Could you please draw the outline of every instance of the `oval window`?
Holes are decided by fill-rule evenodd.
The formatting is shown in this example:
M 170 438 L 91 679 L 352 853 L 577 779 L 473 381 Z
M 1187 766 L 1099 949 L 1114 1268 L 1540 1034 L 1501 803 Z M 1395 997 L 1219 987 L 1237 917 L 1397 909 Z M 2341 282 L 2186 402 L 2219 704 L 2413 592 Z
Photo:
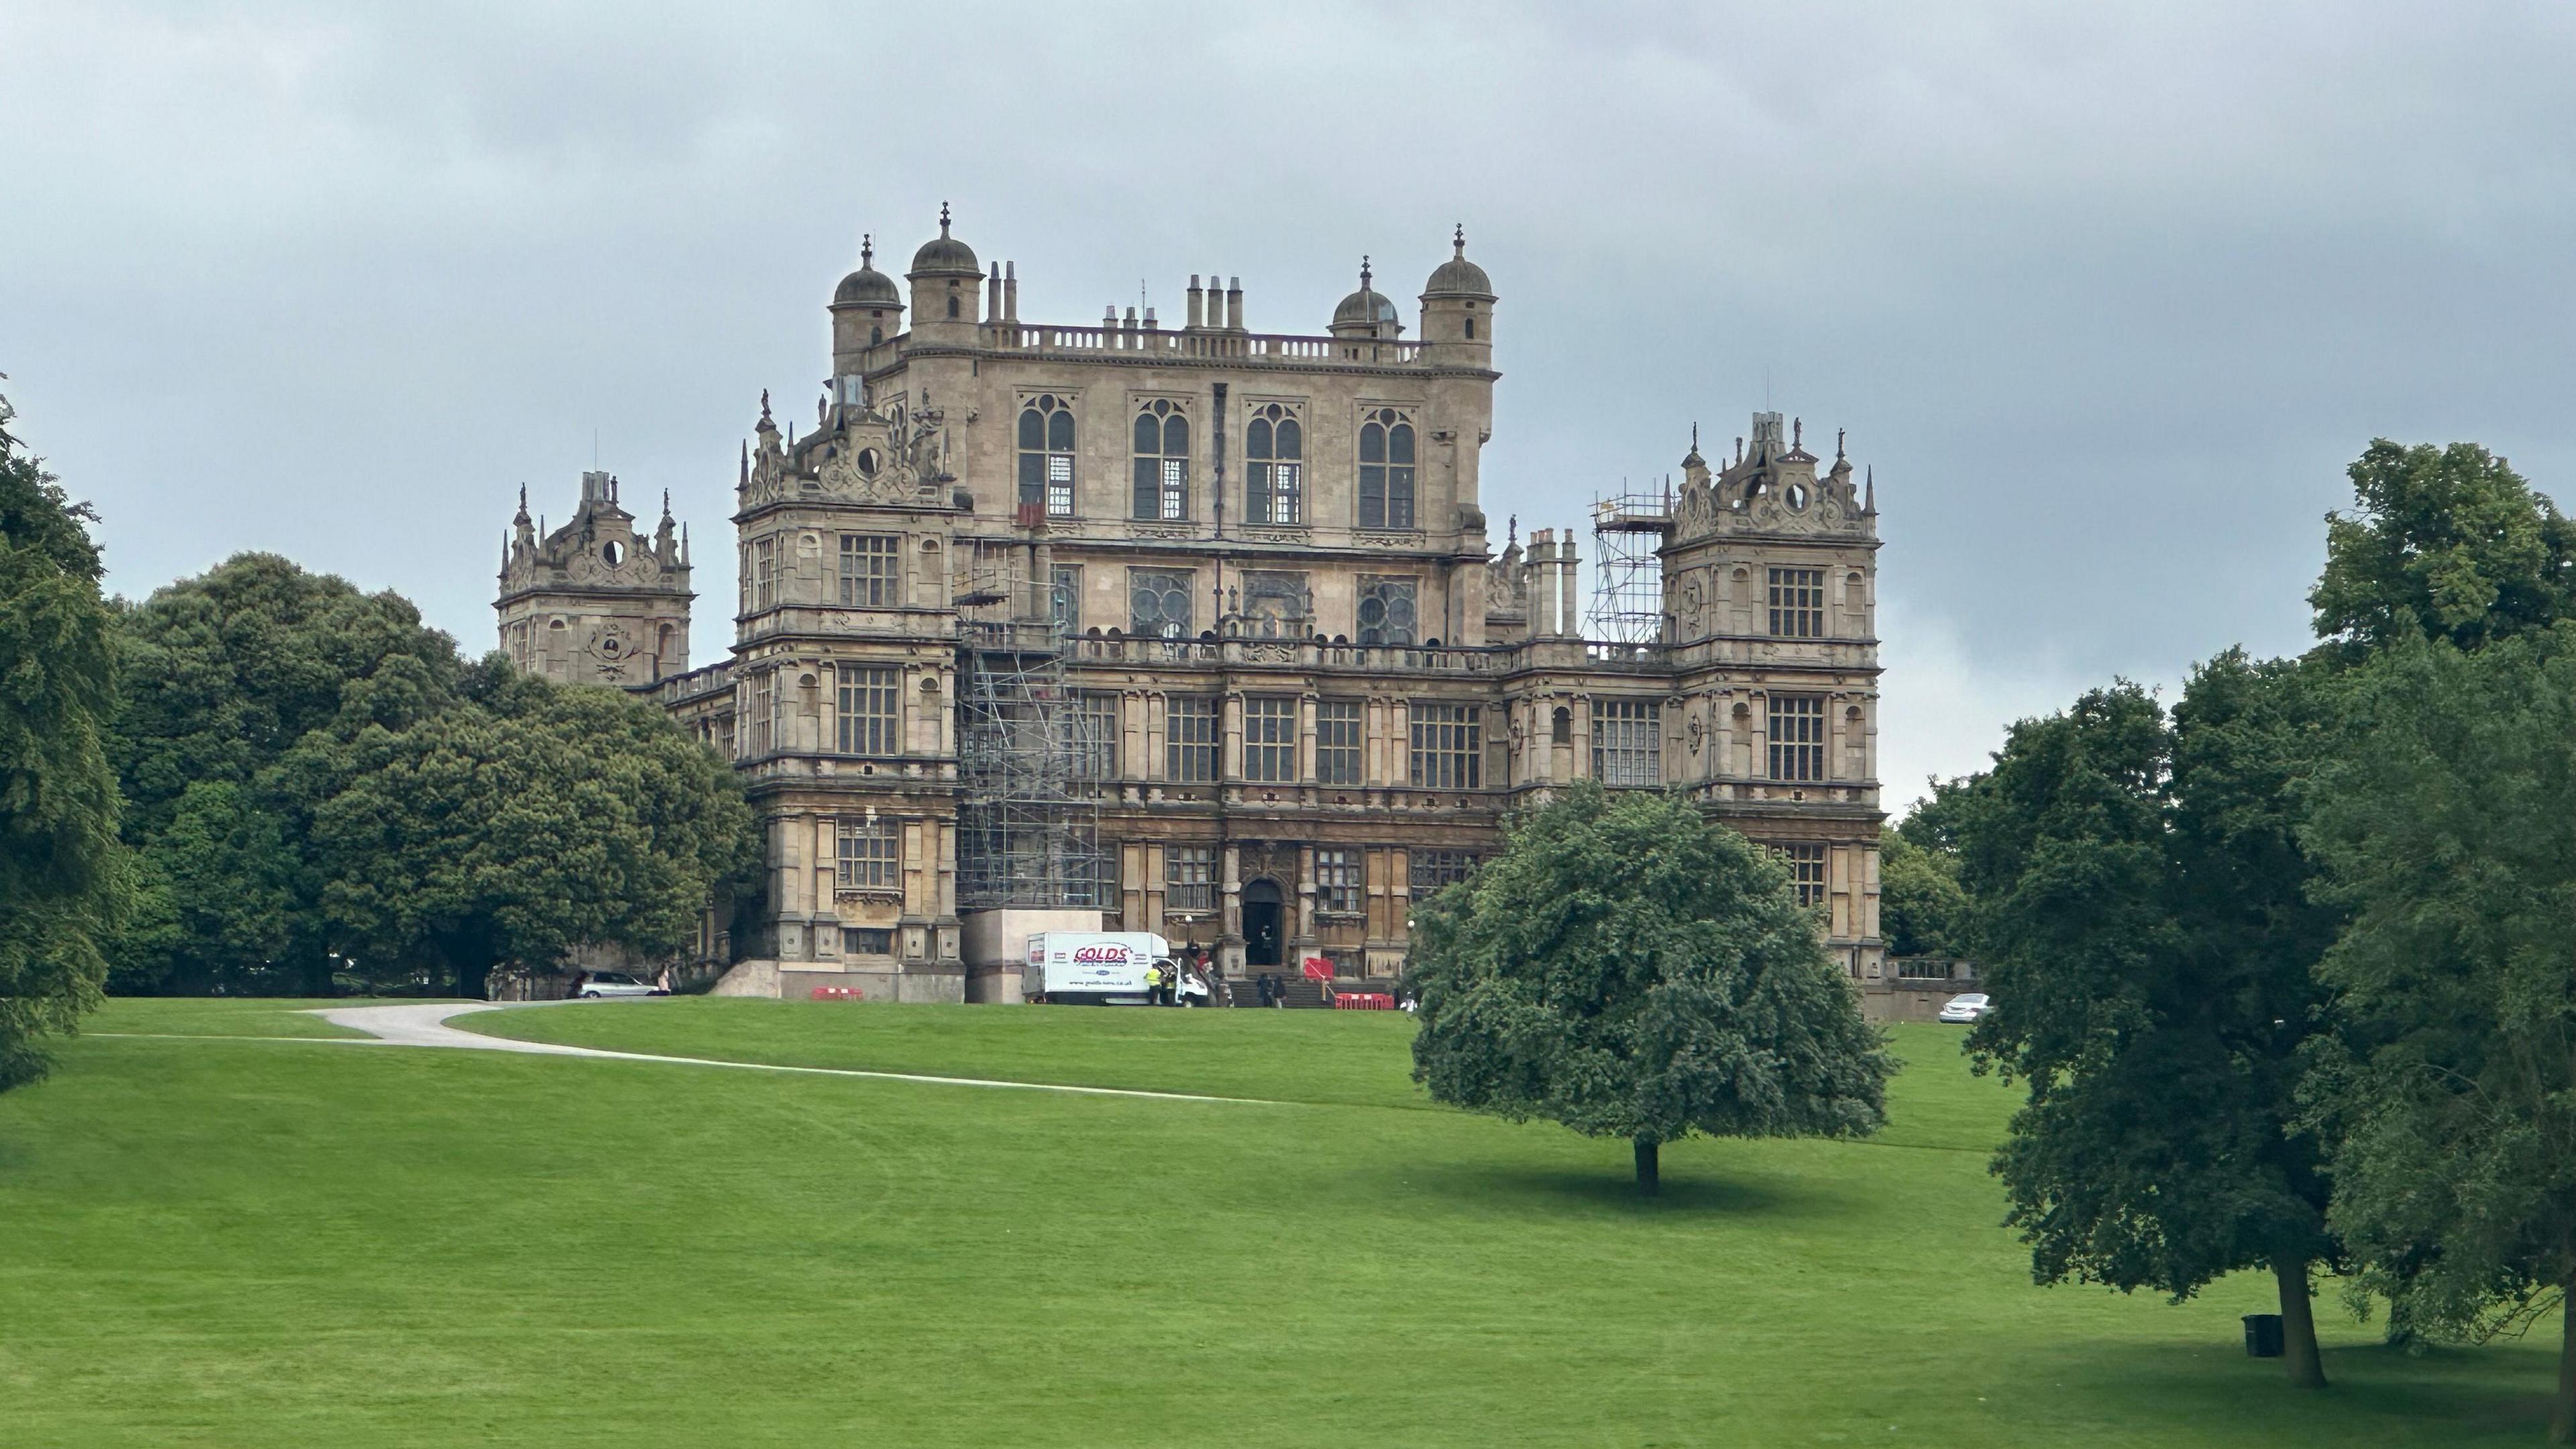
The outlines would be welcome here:
M 601 556 L 607 565 L 614 567 L 622 563 L 625 556 L 624 548 L 617 542 L 611 541 L 602 545 Z

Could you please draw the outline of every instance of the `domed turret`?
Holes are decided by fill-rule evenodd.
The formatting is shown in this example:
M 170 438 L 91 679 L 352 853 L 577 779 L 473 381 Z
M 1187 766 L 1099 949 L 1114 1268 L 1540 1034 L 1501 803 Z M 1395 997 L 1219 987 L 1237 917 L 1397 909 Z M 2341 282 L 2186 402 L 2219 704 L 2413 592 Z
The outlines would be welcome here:
M 968 330 L 980 320 L 979 302 L 983 272 L 973 248 L 951 235 L 949 207 L 942 203 L 939 236 L 923 244 L 915 254 L 906 278 L 911 284 L 913 333 L 917 339 L 949 341 L 972 340 Z
M 1421 295 L 1421 337 L 1425 359 L 1441 363 L 1480 367 L 1490 366 L 1495 293 L 1484 269 L 1465 258 L 1462 224 L 1453 233 L 1453 256 L 1432 272 Z
M 1393 338 L 1400 334 L 1402 327 L 1399 314 L 1392 299 L 1374 291 L 1368 258 L 1363 257 L 1359 289 L 1345 297 L 1336 308 L 1329 330 L 1333 336 Z
M 961 276 L 982 279 L 982 270 L 977 255 L 970 246 L 950 234 L 951 221 L 947 204 L 943 203 L 940 219 L 940 236 L 924 243 L 916 252 L 907 275 L 908 279 L 917 280 L 930 276 Z
M 1436 268 L 1429 278 L 1421 296 L 1425 303 L 1434 299 L 1468 299 L 1491 302 L 1495 298 L 1489 278 L 1480 266 L 1463 257 L 1463 223 L 1453 235 L 1453 257 Z
M 882 306 L 900 308 L 903 304 L 900 292 L 893 279 L 873 268 L 872 238 L 863 236 L 862 267 L 843 278 L 836 290 L 833 301 L 835 306 Z
M 899 333 L 905 304 L 895 281 L 873 267 L 872 237 L 862 236 L 862 267 L 841 279 L 828 310 L 831 314 L 835 376 L 854 378 L 863 371 L 865 352 Z M 843 384 L 844 402 L 857 402 L 853 384 Z

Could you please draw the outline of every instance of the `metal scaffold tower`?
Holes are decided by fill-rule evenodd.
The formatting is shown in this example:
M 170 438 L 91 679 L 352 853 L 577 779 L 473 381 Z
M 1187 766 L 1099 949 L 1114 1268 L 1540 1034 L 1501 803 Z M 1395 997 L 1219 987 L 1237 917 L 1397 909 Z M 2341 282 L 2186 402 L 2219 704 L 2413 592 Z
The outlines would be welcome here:
M 1085 766 L 1108 744 L 1065 681 L 1064 611 L 1048 583 L 1035 579 L 1031 545 L 993 543 L 980 549 L 954 598 L 960 622 L 958 897 L 960 910 L 1105 906 L 1096 793 L 1084 782 Z
M 1667 611 L 1659 553 L 1672 527 L 1672 498 L 1668 487 L 1664 491 L 1595 497 L 1593 507 L 1595 588 L 1586 633 L 1595 640 L 1628 645 L 1650 645 L 1668 641 Z

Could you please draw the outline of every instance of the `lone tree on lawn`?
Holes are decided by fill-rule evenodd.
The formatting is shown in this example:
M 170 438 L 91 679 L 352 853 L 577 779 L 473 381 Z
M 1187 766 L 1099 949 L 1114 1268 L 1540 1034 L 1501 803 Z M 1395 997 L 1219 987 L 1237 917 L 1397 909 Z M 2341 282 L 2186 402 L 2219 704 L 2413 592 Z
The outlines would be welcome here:
M 1436 1100 L 1516 1120 L 1543 1116 L 1588 1135 L 1630 1139 L 1641 1193 L 1657 1192 L 1659 1146 L 1694 1132 L 1746 1137 L 1866 1135 L 1884 1123 L 1884 1087 L 1895 1066 L 1881 1035 L 1863 1021 L 1851 984 L 1826 954 L 1814 914 L 1799 905 L 1786 870 L 1771 856 L 1674 795 L 1606 791 L 1583 782 L 1509 826 L 1504 852 L 1417 910 L 1410 975 L 1420 999 L 1414 1073 Z

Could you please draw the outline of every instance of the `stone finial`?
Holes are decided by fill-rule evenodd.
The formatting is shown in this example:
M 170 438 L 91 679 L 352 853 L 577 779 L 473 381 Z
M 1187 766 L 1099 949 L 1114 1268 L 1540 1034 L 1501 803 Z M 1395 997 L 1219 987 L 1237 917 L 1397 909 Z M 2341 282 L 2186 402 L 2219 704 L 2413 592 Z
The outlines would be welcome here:
M 1837 428 L 1836 459 L 1840 463 L 1845 457 L 1845 447 L 1846 429 Z
M 1453 236 L 1453 259 L 1463 259 L 1463 221 L 1457 224 Z
M 1507 531 L 1507 546 L 1517 546 L 1517 513 L 1508 516 Z
M 1360 290 L 1364 292 L 1370 291 L 1372 287 L 1372 274 L 1369 257 L 1364 254 L 1360 271 Z
M 761 394 L 761 423 L 770 425 L 772 421 L 771 404 L 769 390 L 764 388 Z
M 863 233 L 862 244 L 862 264 L 863 268 L 871 267 L 873 258 L 872 239 L 872 234 Z
M 1803 422 L 1802 418 L 1793 418 L 1793 430 L 1792 447 L 1798 449 L 1803 449 Z
M 949 237 L 951 221 L 949 204 L 943 200 L 940 215 L 941 236 L 945 238 Z
M 1863 511 L 1865 515 L 1875 515 L 1874 466 L 1865 473 L 1865 496 Z

